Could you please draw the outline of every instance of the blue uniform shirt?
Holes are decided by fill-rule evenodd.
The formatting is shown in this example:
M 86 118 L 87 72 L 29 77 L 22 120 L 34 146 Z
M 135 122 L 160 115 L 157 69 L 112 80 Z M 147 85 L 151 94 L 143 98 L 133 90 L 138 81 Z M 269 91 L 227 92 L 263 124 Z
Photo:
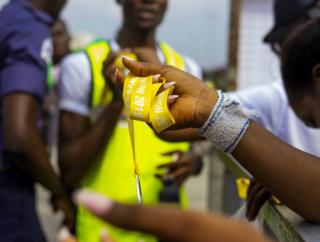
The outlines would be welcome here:
M 47 90 L 47 64 L 51 59 L 52 51 L 52 47 L 49 28 L 53 21 L 49 15 L 33 8 L 29 5 L 28 0 L 12 0 L 0 11 L 0 98 L 8 94 L 18 92 L 23 92 L 32 95 L 41 102 Z M 0 148 L 3 148 L 3 132 L 0 130 Z M 2 118 L 0 116 L 0 126 L 2 122 Z
M 11 0 L 0 12 L 0 100 L 5 96 L 12 93 L 21 92 L 31 95 L 37 99 L 40 105 L 47 91 L 47 63 L 51 60 L 52 49 L 49 28 L 53 20 L 45 13 L 32 8 L 29 4 L 28 0 Z M 17 169 L 13 168 L 6 170 L 0 170 L 0 207 L 0 240 L 6 242 L 22 241 L 27 242 L 44 242 L 45 240 L 38 218 L 36 214 L 33 181 Z M 3 132 L 2 128 L 3 118 L 0 116 L 0 152 L 3 147 Z M 2 105 L 0 101 L 0 114 L 2 113 Z

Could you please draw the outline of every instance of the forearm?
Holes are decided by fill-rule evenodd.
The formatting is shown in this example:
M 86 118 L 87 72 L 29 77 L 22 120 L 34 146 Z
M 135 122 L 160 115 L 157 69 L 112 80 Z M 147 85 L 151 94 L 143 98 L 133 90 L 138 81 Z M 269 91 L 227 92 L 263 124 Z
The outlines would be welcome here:
M 289 207 L 308 219 L 315 221 L 320 222 L 320 184 L 319 180 L 320 168 L 320 159 L 300 151 L 286 144 L 277 138 L 254 122 L 251 122 L 249 128 L 233 154 L 238 161 L 275 195 Z
M 49 161 L 47 152 L 46 150 L 40 134 L 36 127 L 33 126 L 26 129 L 26 133 L 21 133 L 17 135 L 12 135 L 12 139 L 8 139 L 6 143 L 6 149 L 10 154 L 16 163 L 17 166 L 25 173 L 30 176 L 30 178 L 39 183 L 54 194 L 57 195 L 61 195 L 65 193 L 65 191 L 60 180 L 54 171 Z
M 107 106 L 101 115 L 95 123 L 80 137 L 69 142 L 65 142 L 60 145 L 60 157 L 59 162 L 63 177 L 64 182 L 69 186 L 73 187 L 77 185 L 84 175 L 88 170 L 95 162 L 100 154 L 107 144 L 115 128 L 119 118 L 122 111 L 123 106 L 121 102 L 114 102 Z

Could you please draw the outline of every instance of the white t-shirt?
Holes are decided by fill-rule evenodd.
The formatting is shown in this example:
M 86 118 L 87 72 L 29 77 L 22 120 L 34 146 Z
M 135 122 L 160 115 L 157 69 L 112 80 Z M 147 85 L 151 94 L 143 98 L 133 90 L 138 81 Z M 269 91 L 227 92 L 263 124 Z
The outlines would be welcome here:
M 89 104 L 91 92 L 91 84 L 92 80 L 91 73 L 91 68 L 89 60 L 87 56 L 84 52 L 77 52 L 66 57 L 63 61 L 61 65 L 61 77 L 59 85 L 59 109 L 79 114 L 85 116 L 90 116 L 90 109 Z M 188 57 L 184 57 L 186 71 L 202 80 L 202 71 L 199 65 L 194 61 Z M 165 64 L 165 57 L 163 53 L 160 48 L 157 48 L 157 54 L 159 59 L 161 63 Z M 114 41 L 110 41 L 112 51 L 119 51 L 120 49 L 119 45 Z
M 296 115 L 288 103 L 288 101 L 282 82 L 275 82 L 270 85 L 265 85 L 258 87 L 249 89 L 249 90 L 230 93 L 230 96 L 236 100 L 245 107 L 254 109 L 258 112 L 260 116 L 256 121 L 258 122 L 279 138 L 298 149 L 314 155 L 320 157 L 320 129 L 311 128 L 305 125 Z

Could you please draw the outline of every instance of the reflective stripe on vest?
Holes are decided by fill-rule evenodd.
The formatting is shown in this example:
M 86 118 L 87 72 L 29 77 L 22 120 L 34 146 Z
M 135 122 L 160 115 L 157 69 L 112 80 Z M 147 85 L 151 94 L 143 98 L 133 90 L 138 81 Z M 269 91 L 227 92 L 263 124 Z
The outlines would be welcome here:
M 118 201 L 126 203 L 136 203 L 135 178 L 133 173 L 132 160 L 132 153 L 128 128 L 126 119 L 120 119 L 105 149 L 101 154 L 100 158 L 101 162 L 96 162 L 86 175 L 82 181 L 82 187 L 88 188 Z M 185 142 L 177 143 L 170 143 L 160 140 L 146 124 L 141 122 L 135 122 L 135 136 L 137 148 L 137 162 L 138 160 L 141 176 L 142 192 L 145 204 L 154 205 L 158 203 L 158 196 L 163 186 L 162 182 L 153 175 L 159 173 L 156 167 L 161 164 L 172 161 L 170 157 L 163 157 L 161 154 L 169 151 L 178 150 L 188 151 L 189 144 Z M 82 208 L 79 208 L 77 219 L 77 232 L 80 242 L 98 242 L 102 227 L 107 227 L 110 234 L 114 237 L 116 241 L 127 242 L 137 242 L 140 240 L 146 242 L 155 242 L 156 238 L 139 233 L 126 231 L 104 224 Z M 106 59 L 111 49 L 109 43 L 105 40 L 99 40 L 91 44 L 86 48 L 86 52 L 90 60 L 92 72 L 92 85 L 91 110 L 95 109 L 108 102 L 109 96 L 105 99 L 103 92 L 105 82 L 101 73 L 103 61 Z M 184 68 L 184 62 L 182 57 L 167 44 L 161 44 L 160 46 L 165 56 L 167 65 L 176 65 Z M 186 207 L 187 202 L 184 189 L 180 189 L 182 206 Z
M 169 65 L 173 66 L 181 70 L 185 70 L 185 65 L 183 57 L 170 47 L 167 43 L 163 42 L 161 44 L 160 42 L 160 47 L 164 55 L 166 60 L 166 64 Z
M 107 93 L 104 96 L 104 92 L 105 82 L 103 77 L 101 74 L 104 60 L 106 59 L 111 49 L 108 42 L 104 40 L 98 39 L 92 43 L 86 48 L 86 52 L 88 56 L 90 63 L 91 67 L 92 87 L 90 102 L 90 107 L 95 107 L 99 105 L 106 105 L 111 99 L 111 95 Z

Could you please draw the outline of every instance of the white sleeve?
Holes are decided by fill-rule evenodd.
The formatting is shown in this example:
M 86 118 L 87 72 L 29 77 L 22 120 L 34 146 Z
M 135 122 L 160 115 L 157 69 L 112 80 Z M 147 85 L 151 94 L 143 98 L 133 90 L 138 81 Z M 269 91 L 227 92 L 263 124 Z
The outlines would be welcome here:
M 201 68 L 199 64 L 192 59 L 188 57 L 184 57 L 186 68 L 186 72 L 187 72 L 191 74 L 199 79 L 203 80 L 203 73 Z
M 84 116 L 88 116 L 90 112 L 89 105 L 90 100 L 91 84 L 91 75 L 90 64 L 86 54 L 82 52 L 71 54 L 71 55 L 65 58 L 61 65 L 61 74 L 59 84 L 59 109 L 79 114 Z
M 243 106 L 247 108 L 256 110 L 259 114 L 259 117 L 255 120 L 258 122 L 270 131 L 274 133 L 277 132 L 281 117 L 283 117 L 282 113 L 284 110 L 284 108 L 287 104 L 285 93 L 279 86 L 283 84 L 277 83 L 272 84 L 260 86 L 243 91 L 234 92 L 229 94 L 229 96 L 236 100 Z

